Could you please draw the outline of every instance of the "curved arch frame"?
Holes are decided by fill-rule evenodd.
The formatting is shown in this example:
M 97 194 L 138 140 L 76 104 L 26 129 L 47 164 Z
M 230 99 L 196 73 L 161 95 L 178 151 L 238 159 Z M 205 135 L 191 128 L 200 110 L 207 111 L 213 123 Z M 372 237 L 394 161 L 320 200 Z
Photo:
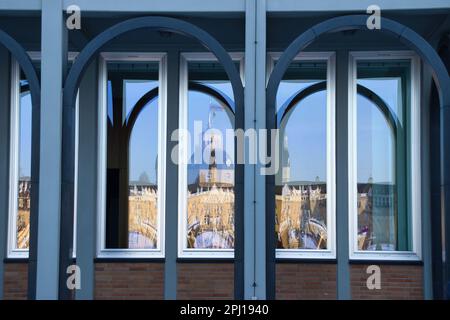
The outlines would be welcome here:
M 450 219 L 450 169 L 444 165 L 450 163 L 450 127 L 443 124 L 450 119 L 450 79 L 446 67 L 437 53 L 429 43 L 413 30 L 393 20 L 381 17 L 381 31 L 396 37 L 407 46 L 416 52 L 431 69 L 439 94 L 441 113 L 441 126 L 440 130 L 441 144 L 441 190 L 442 214 L 447 224 Z M 317 24 L 301 34 L 288 46 L 279 59 L 269 79 L 266 91 L 266 108 L 267 112 L 266 123 L 268 132 L 275 127 L 276 121 L 275 116 L 276 96 L 280 82 L 289 65 L 300 52 L 322 35 L 330 33 L 348 30 L 363 30 L 367 28 L 367 15 L 348 15 L 332 18 Z M 274 176 L 266 176 L 266 183 L 266 282 L 267 299 L 275 299 L 275 237 L 268 237 L 275 229 L 273 215 L 275 207 L 275 202 L 273 197 L 275 180 Z M 450 236 L 443 234 L 443 241 Z M 270 141 L 267 148 L 271 154 Z
M 40 115 L 41 91 L 39 78 L 31 59 L 24 48 L 13 38 L 7 33 L 0 29 L 0 44 L 7 49 L 17 62 L 24 73 L 28 81 L 28 87 L 31 95 L 32 109 L 32 145 L 31 156 L 33 160 L 31 163 L 31 177 L 32 193 L 30 205 L 30 230 L 28 267 L 28 299 L 35 299 L 35 291 L 36 285 L 35 281 L 36 277 L 37 246 L 38 224 L 39 183 L 40 149 Z
M 228 116 L 234 121 L 235 111 L 234 101 L 224 93 L 217 89 L 207 85 L 194 81 L 190 81 L 189 84 L 188 89 L 191 90 L 204 93 L 210 95 L 219 101 L 226 110 Z M 150 90 L 146 93 L 136 102 L 131 111 L 127 117 L 126 122 L 126 129 L 128 136 L 130 136 L 135 123 L 140 113 L 145 107 L 149 103 L 153 101 L 158 95 L 158 89 L 157 87 Z
M 277 128 L 281 128 L 283 122 L 288 121 L 293 108 L 304 99 L 315 93 L 326 90 L 327 81 L 322 81 L 300 90 L 293 94 L 280 108 L 277 113 Z M 402 130 L 402 126 L 395 113 L 383 99 L 373 91 L 362 85 L 358 84 L 357 87 L 357 93 L 374 103 L 381 112 L 389 125 L 393 131 L 395 137 L 399 129 Z
M 65 284 L 65 273 L 60 271 L 65 269 L 72 263 L 70 254 L 72 245 L 73 208 L 74 202 L 73 196 L 74 186 L 74 152 L 75 148 L 74 127 L 76 93 L 83 74 L 90 63 L 107 43 L 119 36 L 128 32 L 140 29 L 147 29 L 155 31 L 167 31 L 190 37 L 200 42 L 207 50 L 211 51 L 222 65 L 230 80 L 232 86 L 236 108 L 236 129 L 244 127 L 244 89 L 239 75 L 230 56 L 218 41 L 205 31 L 194 25 L 178 19 L 155 16 L 150 16 L 130 19 L 119 23 L 105 30 L 88 43 L 78 56 L 66 78 L 63 94 L 63 121 L 62 144 L 61 219 L 61 227 L 60 252 L 59 297 L 63 299 L 70 299 L 70 293 Z M 243 299 L 243 259 L 244 238 L 243 231 L 243 186 L 243 164 L 237 164 L 235 168 L 235 230 L 236 236 L 234 261 L 235 265 L 234 290 L 236 299 Z

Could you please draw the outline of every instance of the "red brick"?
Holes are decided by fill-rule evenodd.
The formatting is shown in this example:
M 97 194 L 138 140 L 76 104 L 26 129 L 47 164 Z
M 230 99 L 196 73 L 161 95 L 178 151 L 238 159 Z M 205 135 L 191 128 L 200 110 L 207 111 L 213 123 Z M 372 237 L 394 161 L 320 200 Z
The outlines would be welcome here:
M 4 300 L 23 300 L 27 299 L 28 277 L 28 263 L 5 263 L 4 266 Z
M 95 263 L 95 299 L 109 299 L 126 300 L 130 299 L 141 300 L 159 300 L 164 298 L 164 263 L 140 263 Z

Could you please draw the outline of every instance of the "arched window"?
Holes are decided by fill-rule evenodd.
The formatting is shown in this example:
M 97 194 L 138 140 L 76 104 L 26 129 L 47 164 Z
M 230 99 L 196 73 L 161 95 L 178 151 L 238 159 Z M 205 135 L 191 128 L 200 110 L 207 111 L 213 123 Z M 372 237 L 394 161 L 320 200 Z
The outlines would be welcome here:
M 100 200 L 99 257 L 117 257 L 126 255 L 160 257 L 164 256 L 163 248 L 164 188 L 165 148 L 165 125 L 166 121 L 164 92 L 165 85 L 160 76 L 165 71 L 165 54 L 133 54 L 103 53 L 102 70 L 100 83 L 101 91 L 105 94 L 101 96 L 100 117 L 100 163 L 103 167 L 99 181 L 103 199 Z
M 179 256 L 202 257 L 218 256 L 223 257 L 233 257 L 234 241 L 234 200 L 235 173 L 234 126 L 234 103 L 231 98 L 233 94 L 231 84 L 222 66 L 209 54 L 183 54 L 181 69 L 182 82 L 181 87 L 182 97 L 180 103 L 180 129 L 187 129 L 188 134 L 181 144 L 183 149 L 180 153 L 180 175 L 179 188 L 180 200 L 180 224 L 181 232 L 180 237 Z M 239 59 L 235 55 L 237 68 L 239 69 Z
M 18 97 L 18 107 L 15 113 L 13 121 L 17 127 L 14 139 L 17 142 L 16 159 L 18 166 L 16 170 L 17 177 L 16 184 L 17 191 L 16 208 L 17 215 L 15 219 L 15 236 L 13 248 L 20 250 L 28 250 L 29 246 L 30 209 L 31 181 L 31 150 L 32 136 L 31 132 L 32 128 L 32 111 L 30 90 L 20 90 Z M 20 88 L 27 86 L 27 82 L 21 74 L 20 84 Z
M 140 249 L 155 249 L 158 245 L 158 225 L 159 221 L 158 216 L 158 143 L 159 139 L 158 124 L 158 99 L 156 98 L 144 106 L 137 118 L 131 130 L 129 142 L 129 167 L 128 171 L 129 187 L 128 203 L 129 237 L 129 248 Z M 136 102 L 130 97 L 134 95 L 139 97 L 146 93 L 153 85 L 157 86 L 157 81 L 141 81 L 139 82 L 127 82 L 125 86 L 126 96 L 131 98 L 126 102 L 134 105 Z
M 8 257 L 13 258 L 24 258 L 28 257 L 29 242 L 30 236 L 30 223 L 31 181 L 31 165 L 32 161 L 31 157 L 32 145 L 32 118 L 33 112 L 32 107 L 31 96 L 28 82 L 18 63 L 12 59 L 11 68 L 11 95 L 10 150 L 10 191 L 9 210 L 8 233 Z
M 334 56 L 330 54 L 315 54 L 299 55 L 291 64 L 280 84 L 277 95 L 277 123 L 279 131 L 279 167 L 275 177 L 275 234 L 277 241 L 277 257 L 283 258 L 308 257 L 334 257 L 334 150 L 334 80 Z M 275 63 L 276 55 L 272 55 Z
M 418 102 L 418 61 L 414 54 L 401 52 L 394 54 L 382 55 L 367 53 L 351 53 L 350 69 L 353 80 L 351 90 L 349 115 L 350 207 L 350 240 L 352 258 L 388 256 L 393 259 L 414 258 L 420 245 L 419 231 L 420 193 L 418 154 L 420 154 L 418 133 L 420 132 Z M 370 90 L 373 94 L 369 96 L 356 95 L 354 90 L 356 86 Z
M 28 258 L 29 254 L 30 226 L 31 207 L 32 187 L 31 179 L 32 149 L 33 139 L 32 130 L 32 121 L 33 113 L 30 89 L 29 83 L 19 65 L 14 59 L 11 63 L 11 105 L 10 140 L 10 193 L 8 227 L 8 258 Z M 41 53 L 36 51 L 27 52 L 39 74 L 40 68 Z M 78 162 L 77 154 L 78 136 L 78 99 L 75 106 L 76 111 L 75 128 L 76 147 L 75 154 L 75 163 L 77 168 Z M 73 61 L 77 54 L 76 52 L 68 52 L 69 66 Z M 76 236 L 74 232 L 73 254 L 74 258 L 76 254 Z M 77 191 L 77 174 L 75 174 L 75 195 Z M 76 203 L 75 202 L 74 213 L 74 221 L 76 222 Z M 74 231 L 77 225 L 74 222 Z

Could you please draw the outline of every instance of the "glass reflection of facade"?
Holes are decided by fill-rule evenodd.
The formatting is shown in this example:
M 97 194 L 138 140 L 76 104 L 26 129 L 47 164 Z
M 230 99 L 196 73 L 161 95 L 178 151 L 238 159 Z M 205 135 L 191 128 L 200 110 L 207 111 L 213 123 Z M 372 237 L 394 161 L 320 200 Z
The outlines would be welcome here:
M 159 226 L 158 209 L 158 139 L 159 135 L 158 108 L 158 94 L 148 101 L 142 101 L 142 97 L 151 90 L 158 87 L 158 62 L 122 62 L 108 61 L 107 66 L 107 116 L 108 120 L 107 143 L 107 166 L 106 249 L 158 249 L 158 230 Z
M 226 131 L 234 129 L 234 117 L 229 104 L 228 106 L 218 98 L 207 92 L 189 89 L 187 98 L 188 106 L 187 126 L 191 136 L 191 147 L 187 172 L 187 204 L 186 227 L 186 249 L 211 249 L 218 250 L 234 248 L 234 139 L 227 139 Z M 188 78 L 190 83 L 194 82 L 213 89 L 217 94 L 233 97 L 231 85 L 223 69 L 219 63 L 210 61 L 193 61 L 188 63 Z
M 18 178 L 17 205 L 16 236 L 16 249 L 29 249 L 30 222 L 31 168 L 31 139 L 32 119 L 31 96 L 30 91 L 27 89 L 28 83 L 23 74 L 21 74 L 20 85 L 20 91 L 18 111 L 19 111 L 18 138 Z
M 327 214 L 327 86 L 327 61 L 293 61 L 279 86 L 277 97 L 277 119 L 280 131 L 280 168 L 276 176 L 275 229 L 278 249 L 328 249 Z M 317 90 L 297 101 L 296 96 L 300 96 L 310 88 L 322 85 L 321 89 Z
M 357 136 L 357 244 L 358 250 L 367 251 L 412 251 L 411 227 L 411 206 L 408 200 L 408 191 L 407 186 L 410 179 L 410 162 L 406 160 L 411 151 L 409 142 L 411 138 L 410 133 L 411 97 L 411 65 L 410 60 L 357 60 L 357 84 L 373 92 L 379 100 L 371 100 L 358 93 L 357 100 L 356 118 Z

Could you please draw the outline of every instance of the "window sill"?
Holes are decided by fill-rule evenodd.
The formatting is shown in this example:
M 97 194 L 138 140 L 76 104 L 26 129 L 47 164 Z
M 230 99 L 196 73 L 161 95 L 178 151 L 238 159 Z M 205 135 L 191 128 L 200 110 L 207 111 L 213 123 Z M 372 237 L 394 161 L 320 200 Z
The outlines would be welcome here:
M 423 266 L 423 261 L 421 260 L 403 260 L 383 259 L 353 259 L 349 260 L 349 265 L 402 265 Z
M 299 264 L 303 263 L 308 264 L 337 264 L 337 260 L 333 258 L 276 258 L 276 263 L 287 264 L 291 263 L 294 264 Z
M 94 263 L 163 263 L 165 262 L 165 258 L 153 258 L 145 257 L 147 258 L 133 257 L 98 257 L 94 259 Z
M 7 264 L 22 263 L 28 263 L 29 261 L 29 259 L 24 257 L 7 257 L 9 258 L 4 258 L 3 263 Z
M 234 263 L 236 259 L 232 258 L 209 258 L 201 257 L 197 258 L 193 257 L 179 257 L 181 258 L 177 258 L 177 263 L 225 263 Z

